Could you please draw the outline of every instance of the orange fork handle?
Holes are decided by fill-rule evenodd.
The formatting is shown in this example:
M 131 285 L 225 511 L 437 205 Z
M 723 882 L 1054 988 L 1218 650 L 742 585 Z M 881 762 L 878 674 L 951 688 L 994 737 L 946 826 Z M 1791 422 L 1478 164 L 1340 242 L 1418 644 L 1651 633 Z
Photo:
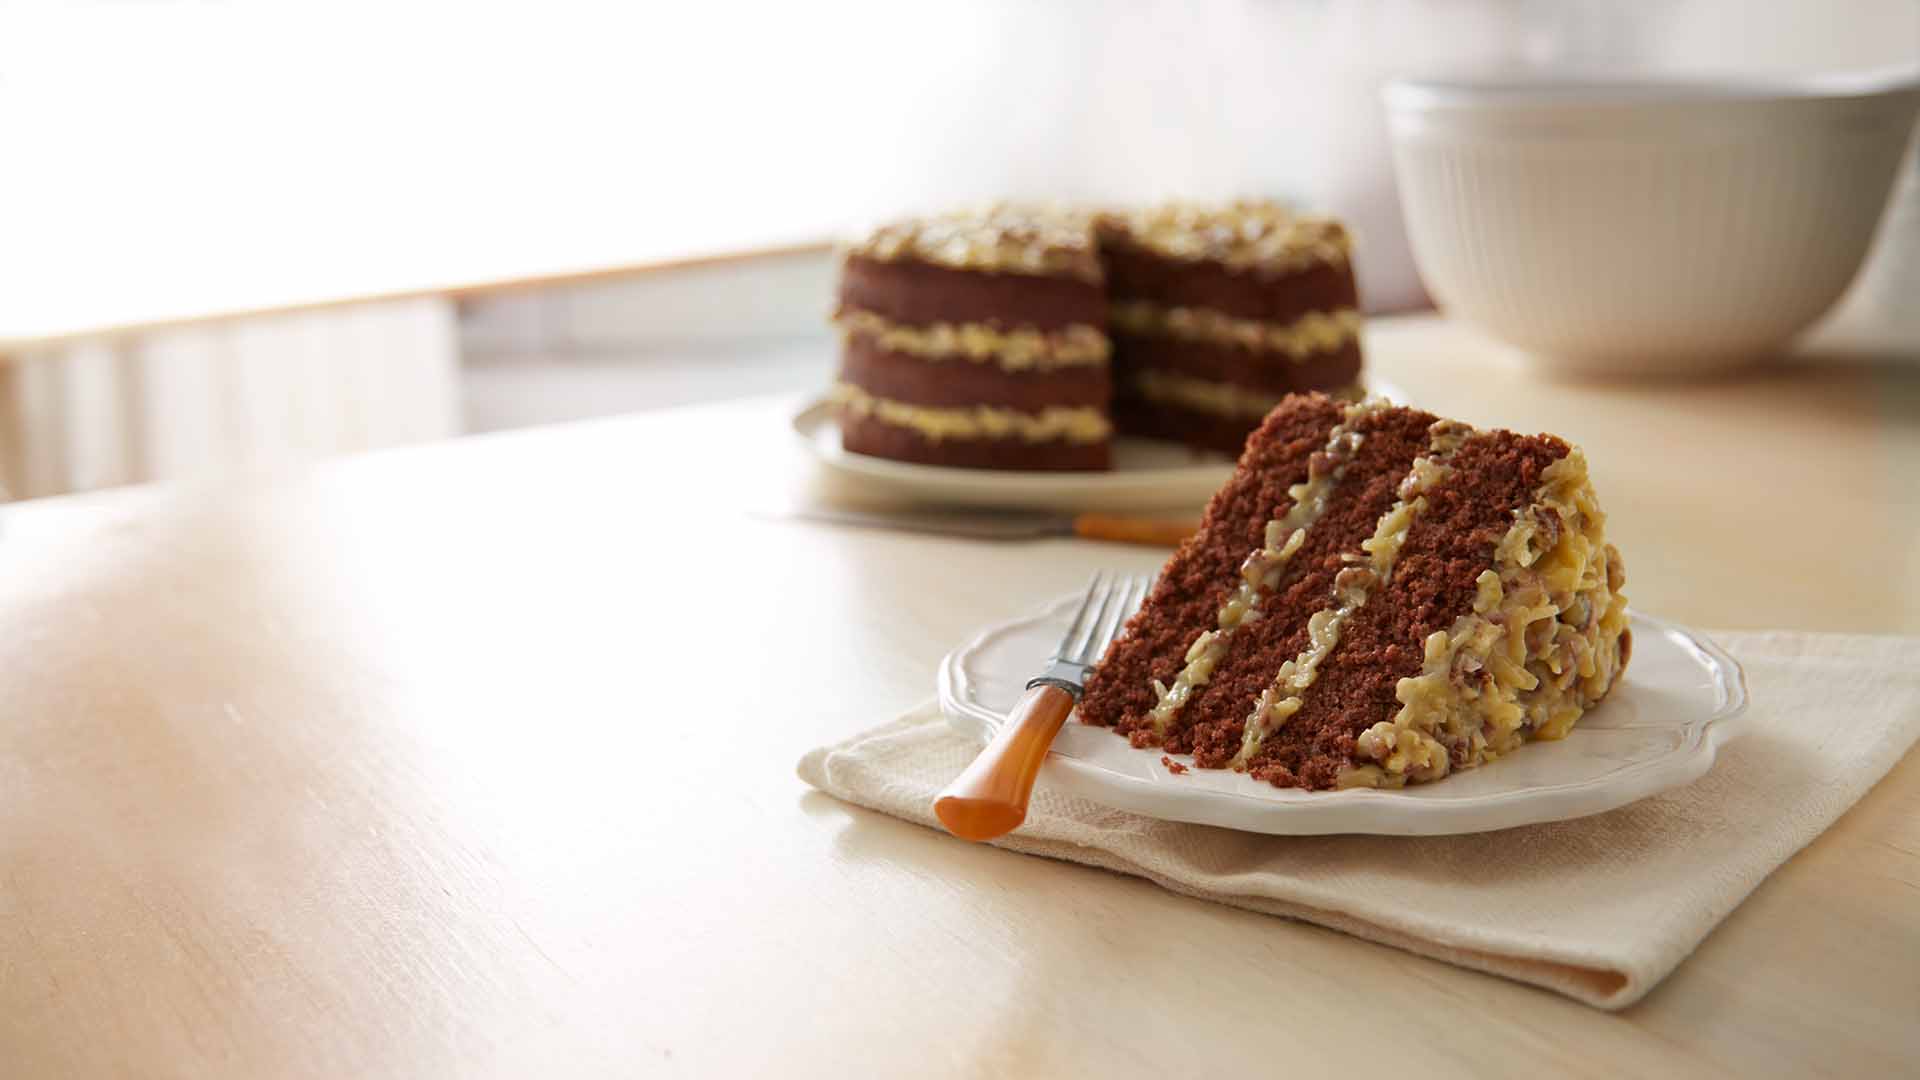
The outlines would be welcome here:
M 1024 822 L 1033 785 L 1050 746 L 1074 706 L 1074 698 L 1060 687 L 1043 685 L 1029 689 L 992 741 L 959 776 L 934 800 L 934 813 L 953 835 L 971 841 L 987 841 L 1004 835 Z

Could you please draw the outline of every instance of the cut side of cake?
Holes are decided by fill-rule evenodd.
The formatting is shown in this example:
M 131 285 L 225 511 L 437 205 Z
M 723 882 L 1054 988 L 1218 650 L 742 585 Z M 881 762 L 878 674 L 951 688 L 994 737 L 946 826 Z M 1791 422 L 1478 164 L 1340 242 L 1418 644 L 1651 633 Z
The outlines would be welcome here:
M 877 229 L 844 251 L 834 322 L 842 340 L 840 373 L 833 391 L 845 450 L 924 464 L 1026 470 L 1108 469 L 1114 431 L 1176 441 L 1233 455 L 1281 396 L 1296 390 L 1352 391 L 1360 370 L 1359 316 L 1347 233 L 1335 222 L 1293 215 L 1269 203 L 1244 203 L 1212 209 L 1172 206 L 1126 214 L 1063 208 L 1004 206 L 897 222 Z
M 1064 211 L 1002 207 L 990 211 L 904 221 L 877 230 L 845 253 L 834 321 L 842 335 L 841 371 L 833 392 L 846 450 L 925 464 L 1028 470 L 1096 470 L 1110 465 L 1110 354 L 1102 273 L 1091 216 Z
M 1612 689 L 1630 654 L 1622 560 L 1609 542 L 1581 452 L 1554 436 L 1481 429 L 1375 399 L 1349 404 L 1318 393 L 1288 396 L 1249 439 L 1234 475 L 1210 503 L 1200 530 L 1168 561 L 1147 601 L 1090 676 L 1079 709 L 1083 722 L 1113 728 L 1139 746 L 1191 754 L 1201 767 L 1237 769 L 1280 786 L 1312 788 L 1389 787 L 1435 780 L 1508 754 L 1530 739 L 1560 738 Z
M 1100 240 L 1109 296 L 1109 331 L 1114 343 L 1115 413 L 1121 429 L 1239 454 L 1249 432 L 1287 393 L 1308 390 L 1339 391 L 1354 387 L 1360 374 L 1360 315 L 1348 234 L 1336 221 L 1295 215 L 1271 203 L 1245 202 L 1214 208 L 1179 204 L 1101 218 Z

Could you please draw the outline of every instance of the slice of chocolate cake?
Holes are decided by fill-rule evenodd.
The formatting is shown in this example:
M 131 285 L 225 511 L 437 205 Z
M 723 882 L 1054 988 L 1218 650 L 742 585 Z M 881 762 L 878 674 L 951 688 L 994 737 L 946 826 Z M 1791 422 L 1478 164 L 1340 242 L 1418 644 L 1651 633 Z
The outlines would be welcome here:
M 1181 205 L 1102 217 L 1099 232 L 1109 291 L 1109 328 L 1114 344 L 1115 417 L 1123 431 L 1175 439 L 1236 454 L 1263 416 L 1288 392 L 1310 390 L 1345 392 L 1356 385 L 1361 365 L 1358 304 L 1348 236 L 1338 222 L 1298 216 L 1270 203 L 1246 202 L 1216 209 Z
M 845 252 L 835 321 L 842 334 L 842 365 L 835 389 L 844 446 L 848 451 L 929 464 L 1029 470 L 1096 470 L 1110 466 L 1109 357 L 1103 277 L 1090 216 L 1079 212 L 998 206 L 986 211 L 904 221 L 880 228 Z
M 1090 676 L 1079 713 L 1087 723 L 1112 727 L 1139 745 L 1192 753 L 1199 766 L 1243 770 L 1282 787 L 1388 787 L 1433 780 L 1511 752 L 1529 738 L 1559 738 L 1608 693 L 1626 663 L 1630 646 L 1620 557 L 1609 542 L 1581 452 L 1553 436 L 1482 430 L 1375 399 L 1344 405 L 1320 393 L 1285 398 L 1249 439 L 1235 475 L 1211 501 L 1200 531 L 1173 556 L 1143 608 Z

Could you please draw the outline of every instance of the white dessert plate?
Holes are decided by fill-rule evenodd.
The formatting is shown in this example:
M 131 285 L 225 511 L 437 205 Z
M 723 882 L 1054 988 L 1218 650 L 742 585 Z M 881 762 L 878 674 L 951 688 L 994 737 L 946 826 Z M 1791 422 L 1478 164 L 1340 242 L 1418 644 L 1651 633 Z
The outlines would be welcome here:
M 1026 472 L 940 466 L 902 462 L 849 452 L 843 448 L 833 408 L 824 398 L 808 401 L 793 414 L 790 425 L 811 454 L 828 469 L 867 490 L 933 505 L 1085 511 L 1199 508 L 1226 482 L 1234 467 L 1233 458 L 1164 441 L 1122 436 L 1114 440 L 1114 469 L 1106 472 Z M 1368 391 L 1406 404 L 1398 390 L 1379 380 L 1366 379 Z
M 1436 835 L 1479 832 L 1597 814 L 1694 781 L 1712 767 L 1719 746 L 1741 731 L 1735 719 L 1747 706 L 1744 676 L 1738 663 L 1702 634 L 1663 620 L 1632 612 L 1633 647 L 1628 669 L 1618 687 L 1562 741 L 1532 743 L 1488 766 L 1459 772 L 1438 782 L 1395 790 L 1307 791 L 1277 788 L 1235 771 L 1194 768 L 1190 755 L 1170 756 L 1190 770 L 1177 775 L 1162 763 L 1163 750 L 1134 748 L 1114 732 L 1070 720 L 1056 740 L 1041 775 L 1042 784 L 1101 803 L 1158 818 L 1281 835 L 1333 834 Z M 954 729 L 986 742 L 1060 639 L 1080 598 L 1076 594 L 1029 616 L 985 629 L 945 659 L 938 674 L 941 705 Z

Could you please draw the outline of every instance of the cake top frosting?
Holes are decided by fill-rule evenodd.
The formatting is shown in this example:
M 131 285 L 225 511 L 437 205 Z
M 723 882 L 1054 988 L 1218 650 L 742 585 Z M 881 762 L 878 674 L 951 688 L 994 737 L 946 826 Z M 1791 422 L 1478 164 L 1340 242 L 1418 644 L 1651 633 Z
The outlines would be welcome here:
M 848 248 L 848 254 L 883 261 L 915 260 L 956 269 L 1050 277 L 1074 277 L 1096 283 L 1102 280 L 1091 213 L 1067 208 L 1014 204 L 999 205 L 902 220 L 882 225 Z
M 1318 264 L 1342 265 L 1349 259 L 1350 239 L 1342 224 L 1331 219 L 1298 214 L 1266 201 L 1243 201 L 1224 206 L 1204 206 L 1188 203 L 1171 203 L 1152 208 L 1109 214 L 1103 220 L 1110 241 L 1139 247 L 1161 256 L 1184 261 L 1221 263 L 1232 269 L 1299 269 Z

